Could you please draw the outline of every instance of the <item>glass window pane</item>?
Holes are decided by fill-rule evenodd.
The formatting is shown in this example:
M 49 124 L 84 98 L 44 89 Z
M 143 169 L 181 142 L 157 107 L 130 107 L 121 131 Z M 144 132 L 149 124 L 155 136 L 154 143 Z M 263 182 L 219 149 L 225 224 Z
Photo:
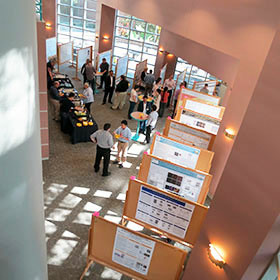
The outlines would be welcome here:
M 81 29 L 71 28 L 71 36 L 77 37 L 78 38 L 82 38 L 83 36 L 83 30 Z
M 97 19 L 96 18 L 96 11 L 86 11 L 86 19 L 93 20 Z
M 117 63 L 117 61 L 119 58 L 115 56 L 113 56 L 112 63 L 112 64 L 116 65 Z
M 62 16 L 58 16 L 58 24 L 61 24 L 70 25 L 70 17 Z
M 129 28 L 130 26 L 130 20 L 129 18 L 117 17 L 117 21 L 116 24 L 117 26 Z
M 147 59 L 148 60 L 148 64 L 156 65 L 155 64 L 156 60 L 156 56 L 150 55 L 143 53 L 143 60 Z
M 60 4 L 64 4 L 71 5 L 71 0 L 59 0 L 58 3 Z
M 137 40 L 143 42 L 144 40 L 145 33 L 143 32 L 142 32 L 131 30 L 130 35 L 130 39 L 133 40 Z
M 135 72 L 136 71 L 128 69 L 127 73 L 127 77 L 130 78 L 132 78 L 133 80 Z
M 117 57 L 122 57 L 127 55 L 127 49 L 123 49 L 118 47 L 115 47 L 114 50 L 114 55 L 119 56 Z
M 72 8 L 74 18 L 75 17 L 83 18 L 84 10 L 82 9 L 76 8 Z
M 142 56 L 140 52 L 136 52 L 134 51 L 128 50 L 128 54 L 129 58 L 130 58 L 136 61 L 140 62 L 141 60 L 141 56 Z
M 207 75 L 207 79 L 212 80 L 216 80 L 218 79 L 214 76 L 212 76 L 209 72 Z
M 117 27 L 116 30 L 116 36 L 124 37 L 125 38 L 129 38 L 129 29 L 124 28 L 120 27 Z
M 95 39 L 95 33 L 93 32 L 89 32 L 91 31 L 84 30 L 84 36 L 83 37 L 84 39 L 94 41 Z
M 129 49 L 142 52 L 143 47 L 143 43 L 135 41 L 130 41 L 129 44 Z
M 59 5 L 58 8 L 58 13 L 61 14 L 70 16 L 70 6 L 65 6 Z
M 117 13 L 118 16 L 128 17 L 131 18 L 131 16 L 130 15 L 125 13 L 118 10 Z
M 86 0 L 86 7 L 87 9 L 91 9 L 96 10 L 96 1 L 94 0 Z
M 195 75 L 200 76 L 204 78 L 203 80 L 206 78 L 207 72 L 203 71 L 205 70 L 200 69 L 197 67 L 193 65 L 191 73 L 191 75 Z
M 94 51 L 95 42 L 91 41 L 83 40 L 83 47 L 85 47 L 92 46 Z
M 74 38 L 73 39 L 73 43 L 74 41 L 73 46 L 77 48 L 82 48 L 83 42 L 83 40 L 82 39 Z
M 114 42 L 114 46 L 119 47 L 126 48 L 127 50 L 128 46 L 128 40 L 123 38 L 120 38 L 116 37 Z
M 148 71 L 151 70 L 154 72 L 154 65 L 147 64 L 148 70 Z
M 91 30 L 91 31 L 95 31 L 96 27 L 96 23 L 94 22 L 89 21 L 85 21 L 85 28 Z
M 159 41 L 159 36 L 147 33 L 146 32 L 145 38 L 145 42 L 152 44 L 154 44 L 158 45 Z
M 83 8 L 84 6 L 84 0 L 73 0 L 73 4 L 71 4 L 75 7 L 78 7 Z
M 158 47 L 159 46 L 152 45 L 144 44 L 144 47 L 143 52 L 154 55 L 157 55 Z
M 70 37 L 66 35 L 60 34 L 58 34 L 58 43 L 66 43 L 70 42 Z
M 128 68 L 132 70 L 135 70 L 136 69 L 136 65 L 139 64 L 135 61 L 129 61 L 128 64 Z
M 58 25 L 58 31 L 57 32 L 61 34 L 64 34 L 69 35 L 70 33 L 70 28 L 66 26 L 60 25 Z
M 145 31 L 146 27 L 146 22 L 142 21 L 132 20 L 131 27 L 131 28 L 136 30 L 139 31 Z
M 77 19 L 73 18 L 72 21 L 72 26 L 76 27 L 83 28 L 83 20 L 81 19 Z
M 147 26 L 147 32 L 154 33 L 156 33 L 157 26 L 153 24 L 148 23 Z

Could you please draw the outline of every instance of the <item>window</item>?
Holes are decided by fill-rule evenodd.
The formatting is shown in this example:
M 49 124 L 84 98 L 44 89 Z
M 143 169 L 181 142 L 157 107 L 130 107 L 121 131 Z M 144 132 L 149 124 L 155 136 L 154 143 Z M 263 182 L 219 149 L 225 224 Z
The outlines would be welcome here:
M 178 58 L 177 61 L 175 70 L 174 79 L 176 80 L 179 73 L 184 71 L 185 69 L 187 70 L 186 73 L 185 81 L 187 82 L 188 86 L 188 88 L 192 89 L 195 81 L 198 82 L 209 80 L 218 80 L 217 78 L 203 70 L 187 62 L 180 58 Z
M 128 72 L 127 76 L 133 79 L 137 63 L 147 59 L 148 64 L 148 68 L 154 70 L 155 63 L 157 54 L 160 35 L 161 27 L 150 23 L 148 23 L 141 19 L 131 16 L 120 11 L 117 11 L 116 16 L 114 37 L 113 46 L 113 68 L 114 70 L 118 58 L 129 55 Z
M 66 43 L 73 40 L 74 50 L 74 62 L 75 58 L 76 50 L 80 48 L 89 46 L 93 46 L 94 50 L 95 41 L 96 19 L 96 0 L 57 0 L 57 39 L 58 43 Z

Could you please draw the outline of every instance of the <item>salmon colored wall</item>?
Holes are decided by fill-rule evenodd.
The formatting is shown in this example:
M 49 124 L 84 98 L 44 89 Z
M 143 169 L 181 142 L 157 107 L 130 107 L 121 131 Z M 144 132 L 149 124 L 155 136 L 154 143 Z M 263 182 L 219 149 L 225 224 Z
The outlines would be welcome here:
M 45 22 L 45 23 L 49 22 L 51 24 L 51 28 L 50 29 L 46 29 L 46 38 L 56 37 L 56 0 L 42 0 L 42 11 L 43 19 Z

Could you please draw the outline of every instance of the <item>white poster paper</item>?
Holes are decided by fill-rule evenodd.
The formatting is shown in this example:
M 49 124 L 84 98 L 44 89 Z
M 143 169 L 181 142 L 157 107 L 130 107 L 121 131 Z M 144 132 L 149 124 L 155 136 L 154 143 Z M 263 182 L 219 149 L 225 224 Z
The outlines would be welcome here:
M 156 227 L 166 232 L 174 235 L 180 238 L 184 238 L 186 234 L 195 206 L 173 198 L 169 196 L 153 190 L 142 185 L 141 188 L 136 213 L 136 219 L 144 222 L 154 227 Z
M 182 167 L 176 166 L 170 163 L 165 162 L 156 159 L 152 159 L 149 171 L 147 182 L 148 183 L 161 189 L 168 191 L 186 198 L 187 199 L 192 201 L 197 202 L 200 193 L 206 176 L 194 171 L 188 170 Z
M 185 109 L 191 110 L 197 113 L 202 114 L 209 116 L 213 118 L 220 119 L 220 117 L 221 111 L 223 107 L 218 107 L 211 105 L 195 101 L 195 100 L 188 99 L 186 102 L 185 107 Z
M 182 81 L 183 83 L 186 75 L 186 71 L 188 70 L 184 70 L 184 71 L 180 73 L 177 77 L 176 85 L 176 89 L 179 89 L 180 87 L 180 83 L 181 85 Z
M 112 261 L 113 261 L 121 265 L 137 272 L 147 276 L 155 245 L 155 242 L 149 239 L 144 238 L 134 234 L 124 229 L 118 227 L 116 233 L 113 250 L 112 257 Z
M 156 135 L 154 146 L 152 154 L 159 157 L 174 163 L 190 168 L 195 169 L 200 154 L 200 150 L 193 147 L 190 147 L 163 137 L 159 135 Z
M 213 95 L 214 92 L 216 87 L 216 80 L 210 80 L 212 81 L 208 80 L 210 81 L 196 82 L 194 85 L 194 90 L 199 91 L 203 88 L 206 83 L 208 84 L 208 89 L 209 93 L 207 94 L 212 95 Z
M 217 120 L 212 119 L 202 115 L 194 113 L 191 112 L 183 109 L 180 118 L 180 122 L 181 122 L 189 126 L 205 131 L 215 135 L 217 135 L 220 126 L 220 122 Z
M 68 43 L 62 44 L 60 47 L 60 51 L 59 64 L 63 64 L 64 63 L 72 60 L 72 42 L 70 42 Z
M 97 69 L 99 69 L 99 65 L 102 63 L 102 59 L 105 58 L 107 63 L 109 64 L 109 70 L 110 68 L 112 50 L 111 50 L 104 52 L 100 53 L 98 57 L 99 57 L 98 62 Z
M 46 58 L 47 62 L 48 62 L 50 58 L 58 56 L 57 55 L 57 42 L 56 37 L 52 37 L 54 38 L 50 38 L 46 39 Z
M 182 91 L 181 95 L 184 96 L 184 94 L 189 96 L 191 97 L 195 97 L 202 100 L 203 101 L 207 101 L 207 102 L 217 106 L 219 105 L 220 98 L 218 97 L 213 96 L 203 93 L 198 92 L 196 91 L 190 90 L 186 88 L 183 88 Z
M 126 57 L 123 57 L 119 59 L 118 58 L 117 66 L 116 79 L 117 79 L 122 75 L 126 75 L 127 71 L 128 63 L 128 56 L 124 56 Z
M 167 64 L 165 64 L 163 68 L 160 70 L 160 76 L 162 85 L 164 82 L 166 72 L 167 66 Z
M 86 47 L 88 48 L 79 49 L 77 53 L 78 61 L 78 69 L 80 69 L 86 61 L 86 60 L 91 58 L 91 47 Z

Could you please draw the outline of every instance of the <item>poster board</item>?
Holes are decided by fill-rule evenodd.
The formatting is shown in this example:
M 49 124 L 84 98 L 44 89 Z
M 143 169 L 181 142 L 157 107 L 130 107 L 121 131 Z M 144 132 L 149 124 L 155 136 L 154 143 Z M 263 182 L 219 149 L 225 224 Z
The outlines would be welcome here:
M 159 157 L 174 163 L 193 169 L 199 170 L 208 173 L 210 170 L 212 161 L 214 154 L 213 152 L 186 144 L 170 138 L 156 134 L 153 139 L 153 141 L 150 149 L 150 153 L 155 156 Z
M 190 110 L 185 109 L 180 107 L 174 119 L 189 126 L 195 128 L 205 131 L 214 135 L 217 135 L 220 125 L 220 120 L 212 118 L 208 116 L 196 113 Z
M 140 84 L 142 80 L 141 79 L 141 75 L 145 68 L 147 68 L 147 59 L 143 61 L 138 63 L 136 66 L 135 75 L 134 73 L 133 88 L 136 85 Z
M 206 199 L 212 177 L 212 175 L 201 171 L 190 169 L 160 158 L 149 154 L 144 154 L 142 160 L 138 176 L 138 179 L 159 188 L 175 194 L 185 198 L 191 201 L 203 204 Z
M 77 50 L 77 58 L 76 69 L 77 71 L 82 68 L 83 65 L 86 61 L 88 59 L 92 60 L 92 46 L 88 46 L 90 47 L 82 48 Z
M 58 65 L 65 64 L 63 63 L 71 62 L 73 59 L 73 42 L 69 42 L 64 44 L 58 45 Z
M 164 84 L 166 72 L 167 66 L 167 64 L 166 64 L 161 68 L 159 77 L 161 78 L 161 83 Z
M 179 89 L 180 88 L 180 84 L 185 81 L 186 74 L 187 70 L 186 69 L 178 75 L 176 81 L 176 89 Z
M 215 135 L 206 132 L 189 126 L 178 121 L 174 120 L 168 117 L 165 123 L 165 127 L 163 133 L 163 135 L 172 139 L 180 141 L 182 143 L 192 145 L 196 147 L 208 150 L 212 150 L 215 138 Z
M 159 189 L 136 179 L 129 181 L 129 185 L 126 194 L 126 199 L 123 212 L 124 219 L 130 220 L 140 224 L 146 228 L 151 230 L 155 229 L 166 236 L 172 239 L 180 242 L 181 241 L 194 245 L 199 234 L 203 222 L 209 209 L 203 205 L 198 204 Z
M 50 59 L 58 57 L 57 56 L 57 41 L 56 37 L 54 37 L 46 39 L 46 61 L 48 62 Z
M 119 59 L 118 59 L 115 72 L 116 80 L 120 78 L 122 76 L 120 75 L 125 75 L 127 74 L 128 60 L 128 56 L 125 56 L 123 57 Z
M 99 71 L 99 66 L 102 62 L 102 60 L 104 57 L 109 65 L 109 69 L 111 69 L 112 61 L 112 49 L 107 51 L 97 54 L 99 55 L 97 55 L 96 64 L 96 70 Z
M 209 81 L 195 82 L 194 81 L 193 89 L 197 91 L 199 91 L 203 88 L 205 84 L 208 84 L 208 89 L 209 93 L 207 94 L 212 95 L 213 95 L 216 89 L 216 87 L 217 81 L 215 80 L 207 80 Z
M 196 113 L 205 115 L 210 117 L 221 121 L 223 117 L 225 109 L 225 107 L 208 104 L 202 101 L 198 100 L 191 99 L 189 98 L 185 98 L 183 102 L 183 108 L 192 111 Z
M 174 246 L 138 232 L 135 232 L 118 224 L 113 223 L 100 217 L 94 217 L 93 215 L 89 234 L 89 238 L 87 264 L 85 269 L 80 279 L 82 279 L 91 265 L 95 262 L 115 270 L 134 279 L 141 280 L 158 280 L 162 279 L 169 280 L 178 280 L 183 269 L 184 262 L 187 254 L 185 251 Z M 143 269 L 142 260 L 134 266 L 135 259 L 144 254 L 146 254 L 146 262 L 149 262 L 146 269 L 146 274 L 140 273 L 135 270 L 135 267 L 139 270 Z M 132 259 L 132 260 L 128 265 L 124 266 L 116 262 L 118 260 L 125 261 L 127 257 Z M 125 251 L 129 249 L 136 251 L 132 252 L 133 258 Z M 117 249 L 122 248 L 121 254 Z M 144 251 L 140 253 L 141 249 Z M 167 263 L 169 265 L 162 265 Z

